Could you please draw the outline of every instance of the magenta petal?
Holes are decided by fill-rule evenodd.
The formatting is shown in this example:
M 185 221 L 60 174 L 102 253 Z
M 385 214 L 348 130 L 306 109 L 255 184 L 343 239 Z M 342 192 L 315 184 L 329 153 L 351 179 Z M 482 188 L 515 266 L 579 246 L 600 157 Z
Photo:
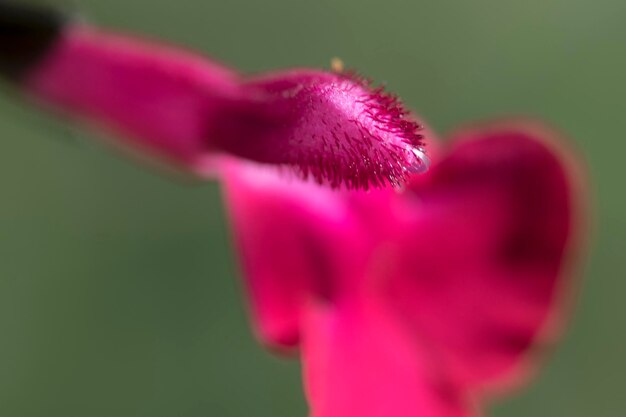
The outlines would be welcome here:
M 253 79 L 243 79 L 235 72 L 210 59 L 168 46 L 70 23 L 40 61 L 24 75 L 24 85 L 31 94 L 42 101 L 114 132 L 119 137 L 117 143 L 143 156 L 154 157 L 202 176 L 214 174 L 214 156 L 223 153 L 262 163 L 286 166 L 302 176 L 330 186 L 363 189 L 403 184 L 411 174 L 428 170 L 428 158 L 424 147 L 426 131 L 416 118 L 405 109 L 398 98 L 370 85 L 359 77 L 307 69 L 268 73 Z
M 63 35 L 40 65 L 33 71 L 25 81 L 31 93 L 46 102 L 57 106 L 73 115 L 78 115 L 103 127 L 113 130 L 122 137 L 117 143 L 127 148 L 164 159 L 168 162 L 204 174 L 203 159 L 215 145 L 211 143 L 211 133 L 220 119 L 219 113 L 225 102 L 239 93 L 238 78 L 236 73 L 209 60 L 183 51 L 120 35 L 103 32 L 85 26 L 71 26 Z
M 424 348 L 416 343 L 410 330 L 387 308 L 383 308 L 373 299 L 362 299 L 355 302 L 349 302 L 331 306 L 311 303 L 304 322 L 303 351 L 306 382 L 312 417 L 458 417 L 471 415 L 470 408 L 462 396 L 437 369 L 437 364 L 429 356 Z
M 387 284 L 388 293 L 401 318 L 409 321 L 417 335 L 428 343 L 435 355 L 443 360 L 452 379 L 467 389 L 499 388 L 528 373 L 529 361 L 523 361 L 532 351 L 553 341 L 558 329 L 557 322 L 563 312 L 563 300 L 572 284 L 566 274 L 568 262 L 578 242 L 578 182 L 568 158 L 554 145 L 555 133 L 531 123 L 512 122 L 495 124 L 463 130 L 454 135 L 452 148 L 433 170 L 427 180 L 413 187 L 415 207 L 420 209 L 418 215 L 405 220 L 394 269 Z
M 519 381 L 531 368 L 528 356 L 555 339 L 565 296 L 572 284 L 565 268 L 578 245 L 579 183 L 567 156 L 553 141 L 554 133 L 530 123 L 496 123 L 456 133 L 449 150 L 438 153 L 430 173 L 416 178 L 404 192 L 383 189 L 372 192 L 334 192 L 307 182 L 285 179 L 273 170 L 239 162 L 225 163 L 221 171 L 258 331 L 266 342 L 279 348 L 301 346 L 308 394 L 313 417 L 400 416 L 452 417 L 472 415 L 475 395 Z
M 333 192 L 316 185 L 283 178 L 275 169 L 234 161 L 223 163 L 224 194 L 233 226 L 235 242 L 239 250 L 245 280 L 251 300 L 253 314 L 261 339 L 274 347 L 293 347 L 299 342 L 301 313 L 308 299 L 331 300 L 343 275 L 351 268 L 348 253 L 355 246 L 345 242 L 350 236 L 351 222 L 342 203 Z
M 428 159 L 423 148 L 428 132 L 417 118 L 406 111 L 398 98 L 373 87 L 359 77 L 307 69 L 300 69 L 266 74 L 246 81 L 244 88 L 250 99 L 249 103 L 240 102 L 230 113 L 231 123 L 224 122 L 225 131 L 221 132 L 223 148 L 253 160 L 294 166 L 301 175 L 336 188 L 343 185 L 349 188 L 362 189 L 403 184 L 411 173 L 427 171 Z

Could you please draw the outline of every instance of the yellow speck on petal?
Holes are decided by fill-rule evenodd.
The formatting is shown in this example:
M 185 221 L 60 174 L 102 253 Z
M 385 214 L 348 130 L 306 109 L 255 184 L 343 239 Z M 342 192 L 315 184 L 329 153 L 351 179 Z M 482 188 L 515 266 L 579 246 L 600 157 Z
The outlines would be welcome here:
M 344 64 L 343 60 L 337 57 L 333 57 L 331 60 L 330 65 L 332 71 L 336 73 L 342 73 L 344 70 Z

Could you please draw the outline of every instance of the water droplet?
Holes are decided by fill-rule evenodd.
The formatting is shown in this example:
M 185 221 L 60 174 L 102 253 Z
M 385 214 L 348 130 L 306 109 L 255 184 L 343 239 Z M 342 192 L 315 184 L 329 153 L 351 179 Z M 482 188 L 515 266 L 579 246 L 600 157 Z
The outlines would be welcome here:
M 430 165 L 430 160 L 426 154 L 423 148 L 417 148 L 411 147 L 407 149 L 409 154 L 408 162 L 410 162 L 406 168 L 407 171 L 412 174 L 420 174 L 424 173 L 429 169 Z

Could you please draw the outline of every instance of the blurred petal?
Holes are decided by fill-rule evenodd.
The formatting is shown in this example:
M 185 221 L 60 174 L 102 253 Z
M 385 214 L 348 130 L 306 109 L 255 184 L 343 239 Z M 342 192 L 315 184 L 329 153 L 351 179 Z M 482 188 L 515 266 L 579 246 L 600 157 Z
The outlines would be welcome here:
M 576 188 L 578 183 L 568 159 L 554 144 L 556 134 L 531 122 L 503 122 L 459 131 L 453 136 L 451 149 L 433 169 L 428 178 L 413 186 L 405 201 L 413 215 L 405 217 L 400 238 L 390 256 L 386 291 L 402 320 L 410 322 L 417 336 L 427 344 L 435 356 L 443 360 L 453 380 L 471 391 L 487 388 L 503 388 L 528 372 L 528 361 L 523 361 L 531 351 L 553 341 L 557 332 L 556 320 L 563 311 L 563 297 L 571 283 L 564 273 L 578 233 Z
M 69 25 L 43 61 L 30 73 L 25 82 L 31 94 L 76 116 L 81 116 L 121 135 L 117 142 L 124 147 L 131 147 L 175 164 L 202 171 L 201 161 L 212 148 L 211 133 L 218 121 L 221 107 L 239 92 L 237 73 L 214 62 L 184 51 L 121 35 L 109 33 L 80 25 Z
M 307 300 L 312 298 L 329 302 L 335 296 L 343 276 L 354 273 L 355 264 L 350 254 L 359 245 L 348 243 L 353 236 L 348 232 L 352 227 L 351 220 L 341 200 L 331 191 L 317 185 L 282 177 L 277 170 L 237 161 L 231 161 L 223 164 L 224 193 L 231 217 L 235 240 L 241 260 L 244 278 L 250 295 L 253 313 L 261 338 L 267 343 L 276 347 L 293 347 L 299 342 L 301 314 Z
M 304 326 L 303 346 L 306 386 L 313 417 L 416 417 L 459 417 L 471 415 L 470 408 L 455 389 L 437 371 L 437 366 L 415 342 L 409 329 L 393 314 L 372 299 L 361 299 L 355 303 L 349 302 L 331 306 L 323 305 L 311 305 Z

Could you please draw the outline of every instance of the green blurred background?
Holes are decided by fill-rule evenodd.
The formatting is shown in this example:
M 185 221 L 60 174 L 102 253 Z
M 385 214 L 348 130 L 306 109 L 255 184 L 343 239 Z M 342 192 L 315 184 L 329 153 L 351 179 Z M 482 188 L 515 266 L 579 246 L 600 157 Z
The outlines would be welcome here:
M 217 184 L 189 184 L 159 175 L 102 150 L 92 133 L 81 132 L 32 109 L 3 88 L 0 103 L 0 417 L 37 417 L 306 416 L 297 362 L 276 359 L 258 347 L 250 333 Z M 518 112 L 540 116 L 567 131 L 586 157 L 594 186 L 596 222 L 591 259 L 585 272 L 585 284 L 570 330 L 536 383 L 520 395 L 496 404 L 491 414 L 497 417 L 538 416 L 615 417 L 626 414 L 625 296 L 626 288 L 626 197 L 624 192 L 626 141 L 626 1 L 618 0 L 441 1 L 367 0 L 270 1 L 148 0 L 75 0 L 75 6 L 101 25 L 150 34 L 198 49 L 248 72 L 292 66 L 326 67 L 333 55 L 377 80 L 383 81 L 443 133 L 461 122 Z

